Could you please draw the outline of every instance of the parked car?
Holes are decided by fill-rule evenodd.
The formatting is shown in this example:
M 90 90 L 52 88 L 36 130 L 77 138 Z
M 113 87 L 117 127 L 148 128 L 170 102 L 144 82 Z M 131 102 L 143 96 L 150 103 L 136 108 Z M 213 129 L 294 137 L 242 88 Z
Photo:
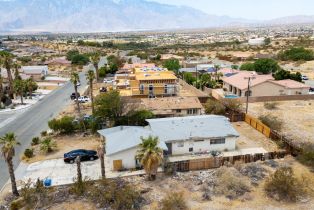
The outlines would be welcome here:
M 71 100 L 77 99 L 76 98 L 76 94 L 74 93 L 73 92 L 70 96 Z M 81 94 L 77 93 L 78 97 L 80 97 L 80 95 Z
M 309 78 L 307 76 L 303 75 L 302 76 L 302 80 L 309 80 Z
M 79 103 L 85 103 L 90 101 L 90 98 L 87 96 L 80 96 L 78 99 Z M 76 101 L 76 99 L 73 100 Z
M 114 81 L 114 79 L 113 79 L 106 78 L 102 81 L 107 84 L 112 84 Z
M 64 162 L 69 163 L 74 163 L 77 156 L 79 156 L 81 161 L 92 161 L 98 158 L 97 153 L 97 152 L 93 150 L 77 149 L 79 150 L 74 150 L 64 154 Z

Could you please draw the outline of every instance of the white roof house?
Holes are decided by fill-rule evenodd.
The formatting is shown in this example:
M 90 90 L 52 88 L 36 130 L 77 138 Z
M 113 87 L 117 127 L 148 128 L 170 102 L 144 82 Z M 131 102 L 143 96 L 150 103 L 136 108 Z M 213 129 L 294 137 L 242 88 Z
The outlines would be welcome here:
M 48 66 L 44 65 L 45 66 L 22 66 L 21 69 L 22 72 L 27 75 L 47 75 L 48 73 Z
M 169 155 L 182 155 L 215 151 L 234 150 L 235 148 L 235 142 L 239 135 L 235 129 L 232 126 L 227 118 L 223 116 L 209 115 L 203 115 L 199 116 L 179 117 L 168 118 L 150 119 L 146 121 L 150 124 L 146 127 L 130 126 L 122 126 L 101 130 L 97 132 L 106 139 L 106 159 L 107 163 L 113 171 L 115 161 L 119 161 L 123 168 L 134 168 L 138 166 L 138 162 L 135 158 L 139 144 L 142 142 L 141 137 L 145 138 L 150 136 L 159 137 L 159 147 L 163 149 Z

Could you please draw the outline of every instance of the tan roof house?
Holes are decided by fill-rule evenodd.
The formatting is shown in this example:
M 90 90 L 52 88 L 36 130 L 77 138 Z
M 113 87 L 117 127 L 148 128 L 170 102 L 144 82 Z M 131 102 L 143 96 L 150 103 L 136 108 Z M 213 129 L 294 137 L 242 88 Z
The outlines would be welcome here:
M 142 98 L 141 101 L 141 107 L 149 110 L 153 112 L 156 116 L 161 117 L 175 117 L 186 116 L 199 115 L 203 114 L 204 110 L 203 106 L 202 105 L 197 97 L 167 97 L 163 98 Z
M 243 71 L 231 76 L 223 78 L 223 86 L 227 93 L 230 94 L 236 95 L 240 97 L 244 97 L 248 95 L 254 97 L 265 96 L 269 96 L 292 95 L 305 95 L 309 94 L 310 87 L 300 82 L 295 81 L 290 79 L 277 81 L 270 75 L 259 75 L 254 72 Z M 250 92 L 248 93 L 248 80 L 249 76 L 251 78 L 250 83 Z

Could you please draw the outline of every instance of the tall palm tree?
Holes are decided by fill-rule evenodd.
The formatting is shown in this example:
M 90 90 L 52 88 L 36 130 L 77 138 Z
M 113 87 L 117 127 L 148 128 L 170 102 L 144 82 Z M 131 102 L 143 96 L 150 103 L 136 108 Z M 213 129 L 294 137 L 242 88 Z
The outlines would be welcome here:
M 90 90 L 90 94 L 92 109 L 92 114 L 94 114 L 94 105 L 93 90 L 93 82 L 95 78 L 95 74 L 93 70 L 89 70 L 86 74 L 86 77 L 89 82 Z
M 221 68 L 220 65 L 214 65 L 215 75 L 215 79 L 217 82 L 218 72 L 220 69 Z
M 77 72 L 73 72 L 72 71 L 70 80 L 74 86 L 75 93 L 76 97 L 76 103 L 79 116 L 80 115 L 81 115 L 80 111 L 80 107 L 78 99 L 78 89 L 77 91 L 78 84 L 80 80 L 79 81 L 79 76 Z
M 9 53 L 4 51 L 1 51 L 0 53 L 0 57 L 2 61 L 2 66 L 7 70 L 7 74 L 9 83 L 9 95 L 11 98 L 12 99 L 14 97 L 13 80 L 11 69 L 13 64 L 12 56 L 13 55 Z
M 158 137 L 149 136 L 148 138 L 141 138 L 142 142 L 139 146 L 140 147 L 138 151 L 137 152 L 136 158 L 139 159 L 144 168 L 149 180 L 154 180 L 156 176 L 158 168 L 158 167 L 162 162 L 163 157 L 162 156 L 163 152 L 161 148 L 158 147 L 158 143 L 159 141 Z
M 21 68 L 21 66 L 17 63 L 16 62 L 13 64 L 14 72 L 14 78 L 17 79 L 21 79 L 20 75 L 19 74 L 19 68 Z
M 15 146 L 20 145 L 20 144 L 16 139 L 16 137 L 14 133 L 8 133 L 4 135 L 6 136 L 0 137 L 1 153 L 5 160 L 8 166 L 9 173 L 11 182 L 12 190 L 12 191 L 15 196 L 19 196 L 19 194 L 17 188 L 15 177 L 13 163 L 13 161 L 12 161 L 15 154 Z
M 23 101 L 23 96 L 25 92 L 26 86 L 26 82 L 22 80 L 19 79 L 15 79 L 13 83 L 14 91 L 16 94 L 20 96 L 22 106 L 24 104 Z
M 96 73 L 96 81 L 99 81 L 99 70 L 98 65 L 100 58 L 100 57 L 99 53 L 95 53 L 91 56 L 91 60 L 94 66 Z
M 101 143 L 97 149 L 97 153 L 100 160 L 101 168 L 101 172 L 102 178 L 105 178 L 105 168 L 104 155 L 105 151 L 104 153 L 104 143 L 102 140 Z

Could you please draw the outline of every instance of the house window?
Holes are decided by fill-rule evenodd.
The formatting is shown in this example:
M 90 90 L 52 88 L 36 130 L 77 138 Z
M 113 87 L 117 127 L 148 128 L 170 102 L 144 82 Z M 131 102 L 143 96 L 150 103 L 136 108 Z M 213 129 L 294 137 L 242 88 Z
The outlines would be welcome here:
M 140 94 L 144 94 L 144 85 L 142 83 L 140 86 Z
M 168 92 L 168 86 L 166 85 L 164 85 L 164 93 L 167 94 Z
M 252 91 L 248 91 L 250 92 L 246 91 L 245 94 L 245 96 L 252 96 Z
M 176 112 L 177 113 L 181 113 L 181 109 L 177 109 Z
M 239 90 L 239 92 L 238 96 L 240 96 L 241 98 L 242 94 L 242 90 Z
M 193 147 L 191 147 L 190 149 L 189 147 L 189 152 L 193 152 Z
M 184 142 L 178 142 L 177 145 L 177 147 L 184 147 Z
M 197 114 L 197 109 L 188 109 L 187 112 L 188 115 L 193 115 Z
M 232 92 L 233 88 L 230 84 L 229 88 L 229 92 Z
M 225 144 L 225 138 L 220 138 L 216 139 L 212 139 L 210 140 L 210 144 Z
M 194 140 L 194 142 L 203 142 L 205 140 L 201 139 L 203 140 Z

